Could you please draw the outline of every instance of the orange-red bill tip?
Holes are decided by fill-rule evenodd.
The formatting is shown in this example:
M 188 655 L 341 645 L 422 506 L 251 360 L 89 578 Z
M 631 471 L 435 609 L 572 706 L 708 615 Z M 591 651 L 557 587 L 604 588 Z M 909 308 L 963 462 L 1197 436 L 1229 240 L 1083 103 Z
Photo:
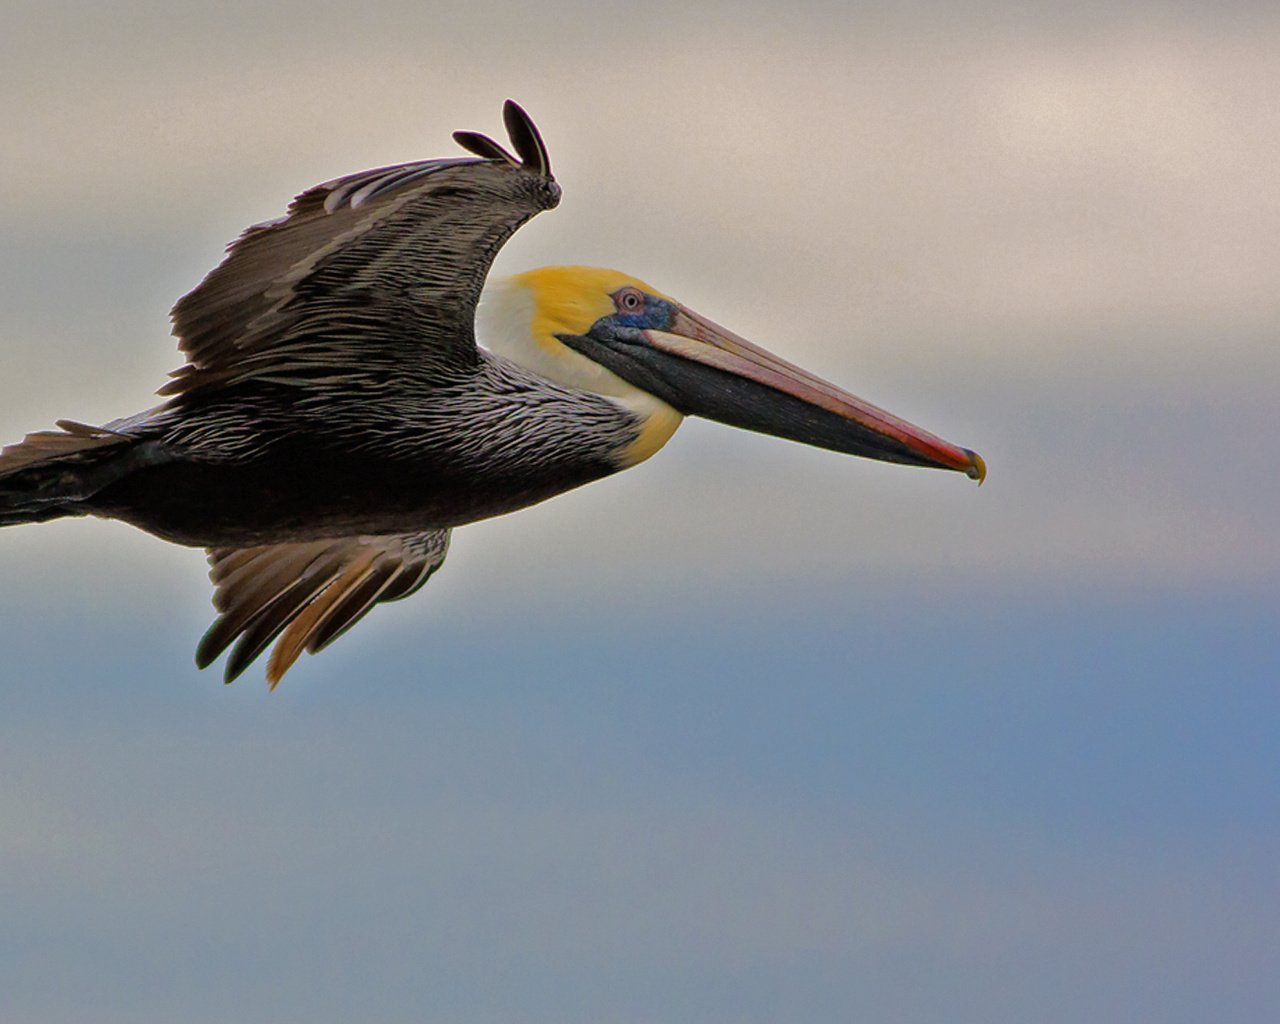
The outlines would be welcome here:
M 969 477 L 976 480 L 980 486 L 985 480 L 987 474 L 987 470 L 985 462 L 980 455 L 968 449 L 964 449 L 969 458 L 970 467 L 966 472 Z

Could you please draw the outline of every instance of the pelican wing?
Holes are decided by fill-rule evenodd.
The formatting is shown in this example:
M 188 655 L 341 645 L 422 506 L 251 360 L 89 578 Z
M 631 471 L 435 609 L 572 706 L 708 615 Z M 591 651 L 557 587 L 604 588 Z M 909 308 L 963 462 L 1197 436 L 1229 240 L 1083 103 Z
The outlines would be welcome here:
M 235 643 L 225 669 L 225 680 L 229 683 L 276 640 L 267 668 L 267 680 L 273 688 L 302 652 L 319 652 L 363 617 L 377 603 L 401 599 L 417 591 L 445 560 L 451 531 L 441 529 L 406 535 L 357 537 L 241 548 L 209 549 L 210 577 L 215 586 L 214 605 L 220 614 L 197 646 L 196 664 L 204 669 Z
M 473 328 L 476 303 L 495 253 L 523 222 L 559 202 L 560 190 L 551 175 L 546 149 L 531 120 L 510 100 L 503 111 L 516 155 L 478 133 L 456 132 L 456 141 L 482 158 L 441 159 L 379 168 L 327 182 L 297 195 L 283 218 L 248 228 L 229 248 L 226 258 L 172 310 L 173 330 L 188 361 L 159 392 L 169 396 L 255 378 L 296 383 L 358 372 L 372 365 L 403 366 L 406 359 L 447 365 L 476 359 Z

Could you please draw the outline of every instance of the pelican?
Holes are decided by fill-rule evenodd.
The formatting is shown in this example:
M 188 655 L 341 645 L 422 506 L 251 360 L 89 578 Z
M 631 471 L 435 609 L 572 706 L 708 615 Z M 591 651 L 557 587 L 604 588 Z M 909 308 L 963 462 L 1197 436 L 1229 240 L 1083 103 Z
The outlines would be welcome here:
M 223 677 L 229 684 L 274 643 L 265 673 L 273 688 L 303 651 L 320 652 L 379 603 L 405 598 L 420 588 L 445 560 L 452 528 L 528 506 L 649 459 L 690 414 L 832 450 L 890 462 L 958 471 L 982 483 L 986 470 L 982 458 L 885 412 L 728 331 L 636 278 L 609 269 L 549 266 L 485 285 L 494 254 L 522 223 L 557 204 L 561 194 L 539 131 L 518 104 L 507 101 L 503 117 L 513 152 L 481 133 L 456 132 L 453 139 L 473 156 L 405 163 L 342 177 L 301 192 L 278 220 L 250 227 L 228 247 L 226 257 L 172 311 L 173 332 L 187 361 L 158 392 L 167 400 L 152 410 L 96 426 L 65 420 L 0 451 L 0 526 L 87 515 L 122 520 L 168 541 L 207 549 L 217 617 L 197 647 L 196 664 L 203 670 L 230 648 Z

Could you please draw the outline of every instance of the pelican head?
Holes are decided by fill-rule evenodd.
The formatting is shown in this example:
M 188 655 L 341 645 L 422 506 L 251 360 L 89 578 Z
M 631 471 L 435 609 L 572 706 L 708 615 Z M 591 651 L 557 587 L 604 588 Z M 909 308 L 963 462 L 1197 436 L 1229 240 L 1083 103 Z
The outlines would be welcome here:
M 683 416 L 693 415 L 827 449 L 884 461 L 959 471 L 982 483 L 986 465 L 974 451 L 953 445 L 783 360 L 696 313 L 636 278 L 613 270 L 583 267 L 546 267 L 490 283 L 482 300 L 477 325 L 481 344 L 558 383 L 607 395 L 628 406 L 644 422 L 640 438 L 620 458 L 621 465 L 632 465 L 656 451 L 671 436 Z

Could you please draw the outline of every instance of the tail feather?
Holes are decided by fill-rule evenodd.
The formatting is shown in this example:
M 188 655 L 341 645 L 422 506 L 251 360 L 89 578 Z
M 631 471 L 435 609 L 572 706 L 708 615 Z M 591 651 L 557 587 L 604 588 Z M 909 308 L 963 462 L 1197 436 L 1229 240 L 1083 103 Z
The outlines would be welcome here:
M 0 449 L 0 526 L 42 521 L 67 515 L 81 514 L 74 506 L 119 477 L 120 473 L 112 470 L 111 463 L 138 440 L 134 437 L 104 428 L 63 420 L 56 423 L 60 430 L 29 433 L 22 442 Z
M 0 449 L 0 480 L 20 470 L 36 464 L 53 462 L 84 452 L 129 441 L 131 437 L 100 427 L 94 427 L 68 420 L 59 420 L 56 425 L 61 429 L 54 431 L 41 431 L 28 434 L 21 442 Z

